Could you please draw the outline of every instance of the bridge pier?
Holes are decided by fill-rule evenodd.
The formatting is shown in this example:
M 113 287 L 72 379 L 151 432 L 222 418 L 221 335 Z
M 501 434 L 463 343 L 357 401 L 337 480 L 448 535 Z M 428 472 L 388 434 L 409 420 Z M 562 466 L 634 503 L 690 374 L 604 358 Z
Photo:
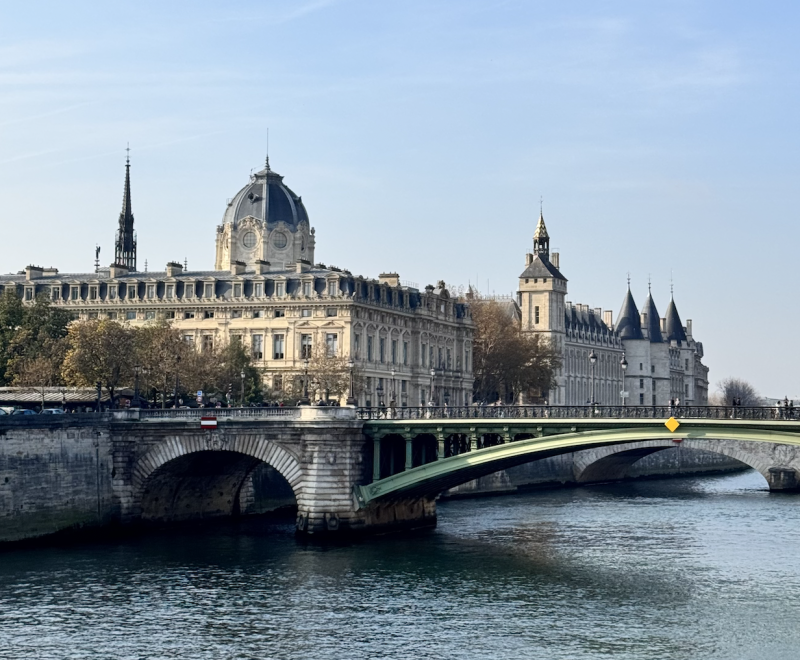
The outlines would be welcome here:
M 798 479 L 798 474 L 795 469 L 786 467 L 769 467 L 767 479 L 769 485 L 770 491 L 795 492 L 800 491 L 800 479 Z

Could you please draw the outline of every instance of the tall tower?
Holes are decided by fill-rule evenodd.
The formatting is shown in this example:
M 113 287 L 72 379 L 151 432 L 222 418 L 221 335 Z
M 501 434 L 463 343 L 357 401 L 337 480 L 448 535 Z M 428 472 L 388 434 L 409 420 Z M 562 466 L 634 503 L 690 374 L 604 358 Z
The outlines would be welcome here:
M 136 271 L 136 236 L 134 230 L 134 217 L 132 213 L 130 186 L 130 160 L 128 154 L 126 161 L 126 170 L 122 210 L 119 217 L 119 227 L 117 231 L 115 245 L 115 264 L 126 267 L 129 271 Z
M 549 236 L 541 210 L 533 240 L 533 252 L 526 254 L 525 270 L 519 277 L 518 303 L 521 310 L 523 332 L 537 333 L 550 342 L 552 346 L 563 354 L 565 342 L 565 297 L 567 293 L 567 280 L 558 269 L 559 254 L 554 253 L 551 260 L 549 245 Z M 549 394 L 550 404 L 564 403 L 564 378 L 559 374 L 557 387 Z

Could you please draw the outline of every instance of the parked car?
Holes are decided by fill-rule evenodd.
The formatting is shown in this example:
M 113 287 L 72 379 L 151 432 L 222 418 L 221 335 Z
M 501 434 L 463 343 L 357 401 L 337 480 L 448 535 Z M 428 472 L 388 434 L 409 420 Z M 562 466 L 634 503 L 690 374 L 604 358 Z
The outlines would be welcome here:
M 40 414 L 47 414 L 56 415 L 65 414 L 65 411 L 59 408 L 54 408 L 50 409 L 43 409 Z
M 0 416 L 8 414 L 5 409 L 1 408 L 0 409 Z
M 33 415 L 37 414 L 34 410 L 24 409 L 15 409 L 12 413 L 12 415 Z

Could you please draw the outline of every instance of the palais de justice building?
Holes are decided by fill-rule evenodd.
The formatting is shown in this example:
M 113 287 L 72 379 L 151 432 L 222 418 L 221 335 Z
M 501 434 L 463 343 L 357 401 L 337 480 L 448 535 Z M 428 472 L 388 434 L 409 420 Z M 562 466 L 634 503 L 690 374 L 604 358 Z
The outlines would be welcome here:
M 414 406 L 433 401 L 439 404 L 462 405 L 472 400 L 472 325 L 467 304 L 451 297 L 443 282 L 422 290 L 402 284 L 397 273 L 382 274 L 376 280 L 353 275 L 350 271 L 315 262 L 315 232 L 301 198 L 271 169 L 268 162 L 228 203 L 221 223 L 216 229 L 215 270 L 188 271 L 178 262 L 169 262 L 163 272 L 139 270 L 131 200 L 130 163 L 126 164 L 123 205 L 116 237 L 114 263 L 93 273 L 65 274 L 55 269 L 30 266 L 17 275 L 0 276 L 0 289 L 12 288 L 28 302 L 44 292 L 57 305 L 73 310 L 76 318 L 108 318 L 139 325 L 158 320 L 173 322 L 185 339 L 202 351 L 237 337 L 249 350 L 272 390 L 282 391 L 304 371 L 305 362 L 321 344 L 332 354 L 352 359 L 363 377 L 364 387 L 357 398 L 360 405 L 390 404 Z
M 472 402 L 472 353 L 473 327 L 467 302 L 450 296 L 443 282 L 422 290 L 402 284 L 396 272 L 369 279 L 315 261 L 315 233 L 302 200 L 266 162 L 265 168 L 251 176 L 247 184 L 229 201 L 216 234 L 214 270 L 189 271 L 178 262 L 169 262 L 164 271 L 139 270 L 128 161 L 113 265 L 83 274 L 63 274 L 56 269 L 30 266 L 16 275 L 0 276 L 0 290 L 11 288 L 29 302 L 42 293 L 80 318 L 108 318 L 139 325 L 158 320 L 173 322 L 187 341 L 203 351 L 236 338 L 250 351 L 268 386 L 280 393 L 303 372 L 306 359 L 322 346 L 331 354 L 351 359 L 363 375 L 365 387 L 358 395 L 359 405 L 395 404 L 413 406 L 430 403 L 461 405 Z M 683 326 L 673 299 L 661 318 L 650 293 L 640 314 L 629 288 L 615 324 L 612 312 L 567 301 L 567 280 L 559 270 L 559 254 L 550 252 L 548 232 L 541 214 L 511 310 L 526 332 L 542 334 L 558 348 L 563 364 L 557 375 L 557 385 L 546 397 L 551 405 L 583 405 L 591 401 L 606 404 L 619 404 L 622 390 L 627 391 L 626 405 L 665 405 L 676 398 L 684 405 L 706 405 L 708 392 L 708 368 L 702 363 L 703 346 L 693 338 L 691 319 Z M 628 365 L 623 389 L 622 355 Z

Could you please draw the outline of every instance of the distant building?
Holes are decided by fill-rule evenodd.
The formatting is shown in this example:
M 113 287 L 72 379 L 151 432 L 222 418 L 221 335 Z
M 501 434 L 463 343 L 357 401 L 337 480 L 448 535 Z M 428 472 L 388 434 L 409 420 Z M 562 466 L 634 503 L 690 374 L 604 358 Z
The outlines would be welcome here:
M 251 176 L 249 182 L 228 202 L 221 225 L 216 230 L 215 270 L 188 270 L 176 260 L 159 272 L 137 270 L 137 246 L 131 200 L 130 163 L 126 162 L 124 194 L 115 245 L 115 263 L 92 273 L 64 274 L 53 268 L 29 266 L 17 274 L 0 276 L 0 290 L 13 290 L 29 303 L 43 293 L 56 305 L 71 310 L 76 319 L 106 318 L 139 325 L 166 319 L 180 329 L 185 341 L 202 351 L 230 341 L 238 341 L 250 351 L 255 365 L 263 372 L 267 387 L 280 392 L 296 382 L 315 346 L 324 346 L 328 353 L 354 360 L 365 386 L 358 396 L 360 405 L 416 406 L 425 403 L 461 405 L 472 401 L 472 323 L 467 304 L 450 294 L 443 281 L 422 290 L 402 284 L 397 273 L 382 274 L 376 279 L 352 275 L 350 271 L 314 262 L 315 235 L 302 199 L 287 187 L 267 162 L 264 169 Z
M 708 367 L 702 363 L 703 345 L 692 337 L 692 320 L 682 324 L 674 299 L 670 300 L 665 318 L 660 317 L 650 291 L 640 314 L 629 287 L 616 323 L 611 311 L 567 301 L 567 280 L 559 269 L 559 253 L 550 253 L 549 236 L 541 213 L 533 238 L 533 252 L 526 255 L 526 268 L 520 276 L 517 296 L 523 331 L 541 334 L 560 350 L 563 364 L 557 376 L 557 385 L 549 394 L 549 403 L 556 405 L 584 405 L 592 400 L 592 381 L 594 381 L 594 402 L 616 406 L 622 402 L 622 391 L 627 392 L 626 405 L 669 405 L 670 401 L 679 401 L 683 405 L 706 405 L 708 401 Z M 623 386 L 623 355 L 628 365 Z M 589 356 L 593 354 L 596 358 L 593 368 Z

